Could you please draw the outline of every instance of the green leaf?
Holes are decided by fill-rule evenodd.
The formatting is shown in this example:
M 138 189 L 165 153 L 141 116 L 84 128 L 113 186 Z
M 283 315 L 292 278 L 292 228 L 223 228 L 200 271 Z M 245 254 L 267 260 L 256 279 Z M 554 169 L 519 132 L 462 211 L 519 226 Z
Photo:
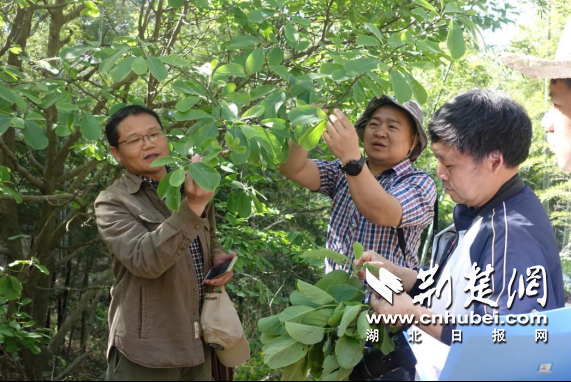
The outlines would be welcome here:
M 255 74 L 261 71 L 265 63 L 265 54 L 263 48 L 259 47 L 252 52 L 246 61 L 246 70 L 248 74 Z
M 180 121 L 186 121 L 201 120 L 205 119 L 208 120 L 216 120 L 213 116 L 202 110 L 190 110 L 190 111 L 183 113 L 179 112 L 175 112 L 175 120 Z
M 383 37 L 382 34 L 378 28 L 378 27 L 371 23 L 367 23 L 366 26 L 369 30 L 372 33 L 381 41 L 383 41 Z
M 375 59 L 371 58 L 362 58 L 360 59 L 354 60 L 346 62 L 344 66 L 345 69 L 349 75 L 360 75 L 366 73 L 375 69 L 378 67 L 379 61 Z
M 167 189 L 165 197 L 165 203 L 169 209 L 169 210 L 174 211 L 178 211 L 180 207 L 181 201 L 181 195 L 179 189 L 180 188 L 170 186 L 170 183 Z M 162 179 L 166 179 L 166 177 Z
M 449 25 L 449 31 L 447 41 L 447 45 L 453 59 L 457 60 L 464 56 L 466 51 L 466 45 L 463 32 L 461 28 L 457 23 L 452 20 Z
M 293 109 L 289 114 L 289 119 L 293 125 L 308 125 L 320 123 L 327 119 L 327 114 L 321 109 L 313 106 L 305 105 Z
M 15 300 L 19 298 L 21 294 L 22 290 L 22 285 L 19 280 L 15 277 L 11 276 L 0 277 L 0 296 L 3 296 L 9 300 Z
M 305 150 L 310 151 L 314 149 L 318 146 L 320 140 L 327 126 L 327 119 L 317 125 L 307 130 L 307 132 L 299 138 L 299 143 Z
M 110 56 L 99 64 L 99 72 L 103 74 L 107 73 L 109 71 L 130 48 L 128 47 L 122 47 L 118 49 Z
M 214 191 L 220 184 L 221 178 L 220 174 L 213 168 L 202 163 L 193 163 L 188 166 L 190 174 L 196 183 L 200 186 L 206 190 L 210 191 Z
M 227 76 L 230 77 L 246 77 L 243 66 L 238 64 L 227 64 L 229 65 L 224 65 L 218 68 L 215 73 L 217 75 Z
M 19 95 L 15 93 L 10 89 L 4 85 L 0 84 L 0 97 L 4 99 L 12 104 L 16 104 L 20 109 L 25 109 L 27 108 L 27 104 L 25 100 Z
M 389 333 L 386 329 L 383 328 L 382 332 L 383 334 L 383 338 L 380 351 L 385 355 L 387 355 L 393 352 L 396 348 L 395 344 Z
M 412 97 L 412 91 L 406 79 L 403 74 L 398 71 L 399 70 L 394 69 L 391 73 L 390 78 L 393 89 L 396 97 L 400 104 L 409 101 Z
M 35 263 L 34 266 L 42 273 L 46 275 L 50 275 L 50 273 L 48 269 L 44 266 L 40 264 Z
M 334 373 L 327 375 L 322 376 L 322 381 L 346 381 L 353 371 L 353 368 L 348 369 L 342 368 L 338 369 L 340 370 L 334 372 Z
M 5 185 L 0 183 L 0 194 L 6 194 L 12 196 L 15 200 L 17 204 L 19 204 L 23 203 L 23 200 L 19 193 L 11 188 Z
M 261 23 L 265 21 L 274 16 L 275 12 L 275 11 L 268 9 L 258 9 L 260 10 L 255 10 L 249 13 L 248 16 L 248 20 L 250 23 L 257 24 Z
M 256 37 L 247 35 L 245 36 L 235 36 L 228 47 L 230 49 L 240 49 L 244 48 L 249 47 L 260 42 L 260 39 Z
M 336 301 L 341 302 L 346 302 L 361 301 L 364 294 L 362 285 L 358 288 L 352 285 L 332 285 L 327 291 L 331 296 L 335 298 Z
M 346 336 L 342 336 L 337 342 L 335 346 L 335 352 L 338 361 L 341 367 L 347 369 L 351 369 L 355 367 L 362 360 L 363 356 L 363 344 Z
M 421 104 L 425 104 L 428 100 L 428 96 L 427 92 L 423 86 L 411 76 L 408 79 L 415 99 Z
M 283 50 L 280 48 L 275 47 L 271 50 L 268 57 L 268 64 L 271 65 L 279 65 L 283 62 L 284 54 Z
M 228 104 L 222 101 L 221 106 L 221 117 L 226 121 L 236 122 L 239 121 L 238 114 L 238 109 L 237 105 L 233 104 Z
M 270 316 L 272 317 L 263 318 L 258 321 L 258 328 L 260 332 L 271 336 L 275 336 L 282 335 L 285 330 L 279 317 L 280 316 Z
M 368 47 L 369 46 L 380 46 L 380 42 L 375 38 L 370 36 L 363 35 L 359 35 L 357 38 L 357 44 L 359 45 Z
M 241 118 L 243 120 L 253 119 L 261 116 L 265 113 L 266 109 L 263 105 L 256 105 L 244 113 Z
M 445 12 L 446 13 L 459 13 L 460 11 L 459 6 L 457 2 L 451 2 L 447 4 L 446 3 Z
M 88 140 L 98 140 L 101 136 L 103 132 L 102 128 L 99 122 L 89 113 L 84 113 L 82 117 L 81 125 L 80 130 L 83 136 Z
M 314 345 L 321 342 L 325 335 L 325 329 L 313 326 L 304 325 L 296 323 L 290 322 L 286 322 L 285 325 L 286 330 L 291 337 L 301 343 L 307 345 Z
M 60 53 L 60 57 L 64 60 L 72 60 L 80 57 L 92 49 L 88 46 L 84 45 L 75 45 L 75 46 L 62 49 Z
M 169 5 L 174 8 L 177 9 L 182 8 L 184 5 L 184 0 L 168 0 Z
M 37 150 L 43 150 L 49 145 L 49 141 L 42 129 L 39 125 L 32 121 L 25 121 L 26 128 L 22 132 L 26 142 L 32 149 Z
M 280 322 L 292 322 L 311 326 L 322 327 L 327 325 L 329 318 L 333 315 L 334 311 L 331 309 L 325 309 L 321 307 L 315 306 L 299 305 L 301 306 L 292 306 L 285 309 L 279 316 Z
M 179 101 L 175 106 L 178 112 L 185 113 L 187 112 L 195 106 L 200 100 L 201 99 L 195 96 L 190 96 Z
M 58 102 L 55 104 L 59 113 L 69 113 L 78 110 L 78 109 L 77 105 L 71 103 L 65 102 Z
M 310 301 L 307 297 L 303 296 L 298 290 L 294 291 L 290 294 L 290 303 L 294 306 L 306 306 L 318 308 L 320 306 Z
M 250 217 L 252 213 L 252 209 L 251 200 L 247 193 L 243 192 L 244 193 L 241 193 L 238 199 L 238 214 L 241 218 L 246 219 Z
M 344 336 L 348 326 L 352 324 L 360 313 L 362 306 L 360 305 L 353 306 L 348 306 L 345 310 L 340 324 L 338 333 L 339 337 Z
M 186 176 L 186 171 L 181 168 L 174 170 L 169 180 L 170 185 L 174 187 L 179 187 L 185 182 Z
M 301 280 L 297 280 L 296 284 L 297 290 L 311 301 L 316 304 L 321 305 L 325 305 L 334 301 L 334 298 L 324 291 L 316 287 Z
M 11 116 L 4 114 L 0 114 L 0 136 L 4 134 L 7 131 L 11 124 Z
M 285 25 L 285 35 L 287 40 L 292 43 L 297 43 L 299 40 L 299 33 L 297 29 L 297 28 L 290 24 Z
M 293 16 L 292 18 L 292 22 L 293 22 L 300 25 L 308 27 L 311 26 L 311 20 L 305 19 L 297 16 Z
M 363 245 L 357 242 L 356 241 L 353 245 L 353 251 L 355 259 L 358 260 L 362 257 L 364 253 L 364 249 Z
M 289 366 L 283 369 L 281 381 L 306 381 L 307 377 L 307 372 L 309 367 L 308 363 L 308 359 L 302 358 L 296 363 Z
M 436 9 L 433 5 L 429 3 L 425 0 L 413 0 L 413 4 L 414 3 L 423 7 L 427 9 L 436 13 L 438 13 Z
M 319 250 L 307 251 L 302 254 L 301 258 L 321 258 L 319 259 L 327 258 L 331 259 L 339 265 L 350 264 L 353 262 L 347 257 L 334 251 L 327 249 L 321 249 Z
M 372 328 L 371 327 L 368 322 L 367 317 L 368 312 L 366 310 L 362 312 L 361 313 L 357 322 L 357 331 L 361 339 L 366 339 L 367 337 L 367 331 Z
M 171 157 L 162 157 L 153 161 L 150 166 L 151 167 L 153 168 L 160 167 L 167 165 L 171 165 L 177 163 L 176 159 Z
M 413 10 L 412 11 L 411 13 L 416 16 L 422 20 L 429 20 L 430 18 L 430 16 L 426 10 L 422 8 L 417 8 Z
M 157 57 L 151 55 L 147 57 L 147 64 L 149 68 L 151 73 L 156 80 L 160 82 L 165 80 L 168 76 L 168 71 L 166 67 Z
M 342 270 L 336 270 L 329 273 L 316 283 L 315 286 L 325 291 L 327 291 L 331 286 L 336 285 L 346 285 L 349 280 L 350 276 L 348 273 Z
M 136 74 L 140 76 L 142 76 L 146 74 L 148 70 L 147 60 L 143 57 L 136 57 L 132 64 L 132 71 Z
M 327 357 L 326 356 L 323 366 L 323 374 L 324 376 L 330 374 L 334 371 L 340 367 L 339 363 L 336 356 L 332 355 L 331 355 Z
M 130 74 L 132 69 L 133 63 L 136 59 L 133 57 L 128 57 L 119 62 L 109 73 L 112 77 L 115 82 L 120 82 L 124 79 Z
M 278 90 L 277 86 L 271 85 L 261 85 L 263 86 L 254 87 L 256 88 L 252 89 L 250 93 L 252 101 L 254 101 L 270 94 L 276 90 Z
M 281 78 L 286 81 L 288 81 L 290 76 L 290 74 L 288 70 L 285 66 L 281 65 L 269 65 L 269 69 L 273 72 L 277 74 Z
M 283 335 L 263 347 L 263 351 L 265 354 L 265 361 L 268 366 L 273 369 L 283 368 L 290 365 L 294 364 L 307 355 L 309 348 L 309 346 L 300 343 L 287 335 Z

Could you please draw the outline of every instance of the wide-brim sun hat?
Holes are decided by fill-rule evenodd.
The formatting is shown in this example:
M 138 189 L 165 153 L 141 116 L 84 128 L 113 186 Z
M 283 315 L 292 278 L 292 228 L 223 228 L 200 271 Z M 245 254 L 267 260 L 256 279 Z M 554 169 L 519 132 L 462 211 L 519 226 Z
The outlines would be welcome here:
M 554 60 L 544 59 L 532 56 L 517 54 L 507 54 L 502 57 L 502 62 L 507 66 L 513 68 L 522 73 L 529 76 L 540 79 L 564 79 L 571 78 L 571 16 L 568 20 L 562 36 L 560 40 L 558 49 Z

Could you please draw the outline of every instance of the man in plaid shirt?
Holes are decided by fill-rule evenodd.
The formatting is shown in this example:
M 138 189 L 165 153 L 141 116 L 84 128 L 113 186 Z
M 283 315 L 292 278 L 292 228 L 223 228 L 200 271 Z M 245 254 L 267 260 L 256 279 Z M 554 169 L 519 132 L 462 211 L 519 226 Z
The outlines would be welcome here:
M 394 263 L 404 267 L 413 268 L 418 266 L 418 252 L 422 232 L 433 219 L 436 196 L 436 185 L 427 173 L 412 167 L 411 162 L 416 161 L 427 145 L 427 137 L 422 127 L 423 115 L 420 106 L 414 101 L 401 104 L 391 97 L 384 96 L 372 100 L 363 115 L 354 127 L 341 111 L 335 110 L 323 135 L 324 140 L 338 160 L 332 162 L 308 159 L 308 152 L 294 143 L 290 143 L 290 156 L 287 162 L 280 166 L 280 171 L 290 179 L 312 191 L 325 194 L 333 200 L 326 247 L 354 259 L 353 242 L 359 242 L 369 251 L 377 252 Z M 406 246 L 404 255 L 399 246 L 397 228 L 403 230 Z M 343 268 L 327 258 L 325 272 Z M 360 154 L 359 139 L 363 144 L 368 161 Z M 350 266 L 343 270 L 351 272 Z

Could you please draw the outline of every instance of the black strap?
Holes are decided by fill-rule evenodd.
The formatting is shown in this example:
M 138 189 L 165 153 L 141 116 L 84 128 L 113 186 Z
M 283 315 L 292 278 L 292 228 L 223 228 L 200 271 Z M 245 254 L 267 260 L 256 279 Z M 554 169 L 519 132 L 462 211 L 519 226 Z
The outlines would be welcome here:
M 406 249 L 407 247 L 403 228 L 397 228 L 398 245 L 404 257 L 406 258 Z M 438 198 L 437 198 L 434 205 L 433 231 L 433 238 L 435 238 L 438 232 L 439 218 L 438 214 L 439 214 Z

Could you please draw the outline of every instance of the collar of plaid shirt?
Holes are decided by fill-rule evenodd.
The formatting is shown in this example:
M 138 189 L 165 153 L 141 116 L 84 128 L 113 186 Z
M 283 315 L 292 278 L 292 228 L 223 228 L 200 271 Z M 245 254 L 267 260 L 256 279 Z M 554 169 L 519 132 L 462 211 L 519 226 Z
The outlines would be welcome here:
M 200 302 L 201 308 L 203 303 L 205 295 L 205 289 L 203 284 L 204 278 L 204 268 L 203 261 L 204 253 L 200 242 L 198 236 L 190 247 L 190 252 L 191 252 L 196 271 L 200 289 Z M 153 188 L 158 189 L 160 182 L 156 180 L 140 175 L 136 175 L 146 183 L 153 187 Z M 165 166 L 168 174 L 172 171 L 171 167 Z M 183 195 L 185 191 L 184 184 L 181 188 L 181 194 Z

